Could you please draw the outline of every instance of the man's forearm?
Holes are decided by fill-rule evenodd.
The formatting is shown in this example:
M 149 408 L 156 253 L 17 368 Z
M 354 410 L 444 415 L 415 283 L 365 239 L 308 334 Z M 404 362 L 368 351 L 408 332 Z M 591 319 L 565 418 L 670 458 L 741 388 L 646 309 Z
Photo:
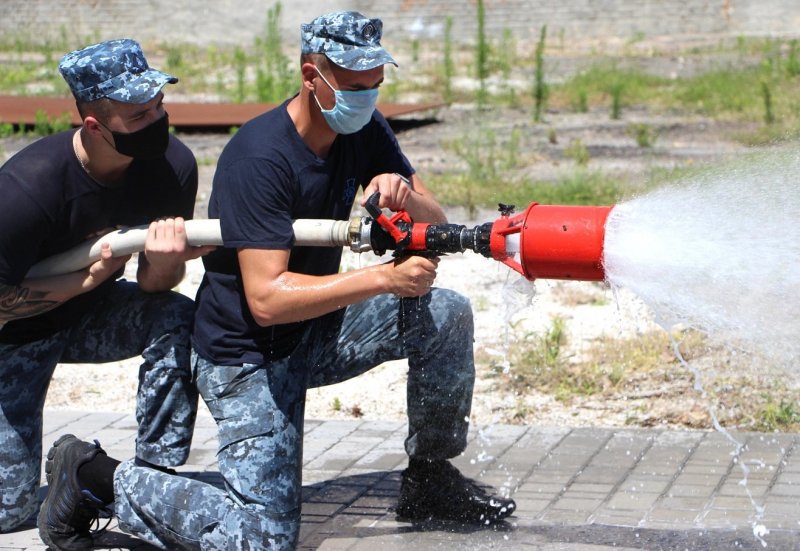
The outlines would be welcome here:
M 436 224 L 441 223 L 447 223 L 447 217 L 443 209 L 436 200 L 433 195 L 423 183 L 417 174 L 413 174 L 409 182 L 411 193 L 407 201 L 406 209 L 414 221 L 421 222 Z
M 446 223 L 447 219 L 446 215 L 441 207 L 432 197 L 422 194 L 416 192 L 412 192 L 407 205 L 407 210 L 409 214 L 415 222 L 422 222 L 435 224 Z
M 36 316 L 53 309 L 72 298 L 93 288 L 87 284 L 87 278 L 85 270 L 62 275 L 43 278 L 27 279 L 16 285 L 0 284 L 0 324 L 11 320 Z
M 142 289 L 147 292 L 157 292 L 169 290 L 178 285 L 183 278 L 186 270 L 185 263 L 181 263 L 176 267 L 166 272 L 158 272 L 149 264 L 143 263 L 140 254 L 140 264 L 137 273 L 137 281 Z
M 23 286 L 0 285 L 0 324 L 16 319 L 34 316 L 43 313 L 56 307 L 59 303 L 58 301 L 48 300 L 46 292 L 33 290 L 27 287 Z

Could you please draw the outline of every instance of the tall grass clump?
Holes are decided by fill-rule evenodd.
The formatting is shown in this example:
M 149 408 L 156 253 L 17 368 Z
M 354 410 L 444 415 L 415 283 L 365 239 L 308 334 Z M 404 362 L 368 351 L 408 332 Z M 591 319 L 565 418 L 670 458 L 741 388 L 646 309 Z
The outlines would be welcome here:
M 569 376 L 562 355 L 562 348 L 567 343 L 564 319 L 555 316 L 551 321 L 551 326 L 541 333 L 526 332 L 515 346 L 510 358 L 511 366 L 509 373 L 511 385 L 518 390 L 523 391 L 532 388 L 557 393 L 565 384 Z
M 453 44 L 452 38 L 453 18 L 451 15 L 446 17 L 444 31 L 443 54 L 443 63 L 442 67 L 443 75 L 443 95 L 446 102 L 450 103 L 453 98 L 452 81 L 455 71 L 455 67 L 452 54 Z
M 234 92 L 233 101 L 236 103 L 240 103 L 244 102 L 247 95 L 246 88 L 246 72 L 248 61 L 247 56 L 244 50 L 237 46 L 234 51 L 233 58 L 234 69 L 236 77 L 236 86 Z
M 653 127 L 646 123 L 632 123 L 627 126 L 627 133 L 634 137 L 638 146 L 642 148 L 648 148 L 652 147 L 658 134 Z
M 547 25 L 541 26 L 540 35 L 535 51 L 534 90 L 533 89 L 534 103 L 534 122 L 541 122 L 547 97 L 547 89 L 544 77 L 544 55 Z
M 603 61 L 589 67 L 560 84 L 548 88 L 548 100 L 560 106 L 566 107 L 570 106 L 577 112 L 588 112 L 591 102 L 598 102 L 600 98 L 610 98 L 609 111 L 611 118 L 621 116 L 622 109 L 626 103 L 647 104 L 656 109 L 673 100 L 675 83 L 669 79 L 644 72 L 640 70 L 619 67 L 617 61 Z
M 589 109 L 588 97 L 588 93 L 586 89 L 582 87 L 580 87 L 575 90 L 573 101 L 573 108 L 576 112 L 583 113 L 587 113 Z
M 791 78 L 800 75 L 800 56 L 798 56 L 798 39 L 794 39 L 790 41 L 789 51 L 786 63 L 786 69 L 787 75 Z
M 485 30 L 485 8 L 483 0 L 477 0 L 477 35 L 476 58 L 476 75 L 479 81 L 479 86 L 476 98 L 479 108 L 485 107 L 488 99 L 488 94 L 486 82 L 489 72 L 488 63 L 490 46 L 487 41 Z
M 518 102 L 516 91 L 511 81 L 512 73 L 517 63 L 516 54 L 517 49 L 515 40 L 512 31 L 508 28 L 503 28 L 501 41 L 497 52 L 496 61 L 501 77 L 501 82 L 504 98 L 508 105 L 512 106 L 516 106 Z
M 625 86 L 623 81 L 620 80 L 612 83 L 608 90 L 611 100 L 610 119 L 617 120 L 621 118 L 622 104 L 622 98 Z
M 775 122 L 775 117 L 773 109 L 771 86 L 765 81 L 761 81 L 761 89 L 764 106 L 764 120 L 765 124 L 770 125 Z
M 782 399 L 779 403 L 775 403 L 771 397 L 768 397 L 766 403 L 762 405 L 755 417 L 755 429 L 766 432 L 789 431 L 796 430 L 800 423 L 800 407 L 796 401 L 789 401 Z
M 588 149 L 581 138 L 574 138 L 564 150 L 565 157 L 573 160 L 579 167 L 583 167 L 587 166 L 591 158 Z
M 72 128 L 71 119 L 71 114 L 68 112 L 56 117 L 50 117 L 43 109 L 38 109 L 34 116 L 34 124 L 29 134 L 35 136 L 45 136 L 61 132 Z
M 256 39 L 256 46 L 260 56 L 256 71 L 256 99 L 261 102 L 281 102 L 288 98 L 294 92 L 297 87 L 294 71 L 290 71 L 290 64 L 282 48 L 283 42 L 280 27 L 280 19 L 283 5 L 279 2 L 268 10 L 264 36 Z

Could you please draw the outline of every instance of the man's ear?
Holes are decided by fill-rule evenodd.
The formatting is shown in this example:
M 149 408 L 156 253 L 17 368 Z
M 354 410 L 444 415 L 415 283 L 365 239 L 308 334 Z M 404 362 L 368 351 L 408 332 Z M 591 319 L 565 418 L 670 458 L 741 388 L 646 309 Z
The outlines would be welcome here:
M 311 63 L 303 63 L 301 67 L 302 87 L 312 92 L 315 90 L 315 85 L 314 80 L 318 74 L 316 70 L 315 65 Z
M 92 115 L 87 115 L 83 121 L 83 125 L 85 130 L 93 134 L 98 133 L 102 134 L 102 126 L 100 122 Z

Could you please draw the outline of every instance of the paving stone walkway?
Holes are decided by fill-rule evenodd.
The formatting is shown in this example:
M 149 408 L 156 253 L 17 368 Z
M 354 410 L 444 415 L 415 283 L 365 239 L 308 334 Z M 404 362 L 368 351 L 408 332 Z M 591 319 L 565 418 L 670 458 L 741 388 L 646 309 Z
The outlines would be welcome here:
M 478 549 L 598 551 L 608 549 L 675 550 L 800 549 L 800 434 L 733 433 L 741 448 L 723 433 L 695 431 L 577 428 L 498 425 L 477 427 L 471 432 L 469 448 L 454 462 L 467 476 L 514 494 L 518 511 L 502 526 L 480 527 L 432 522 L 413 524 L 396 521 L 393 511 L 406 458 L 402 445 L 407 426 L 400 422 L 309 420 L 306 424 L 301 549 L 365 551 L 369 550 Z M 86 439 L 98 439 L 111 457 L 128 458 L 134 453 L 135 418 L 123 414 L 76 411 L 45 411 L 45 450 L 61 434 L 69 432 Z M 189 464 L 179 469 L 182 474 L 222 485 L 215 463 L 216 429 L 211 417 L 200 415 Z M 0 534 L 0 549 L 45 550 L 32 521 L 11 534 Z M 113 522 L 98 543 L 98 549 L 154 549 L 120 532 Z

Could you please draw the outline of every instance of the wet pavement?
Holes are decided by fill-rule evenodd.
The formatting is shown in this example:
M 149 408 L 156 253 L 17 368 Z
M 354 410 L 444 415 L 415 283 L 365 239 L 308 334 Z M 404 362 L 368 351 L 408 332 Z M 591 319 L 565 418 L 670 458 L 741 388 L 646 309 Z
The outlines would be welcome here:
M 469 448 L 453 462 L 468 476 L 512 494 L 519 506 L 514 516 L 500 526 L 481 527 L 432 522 L 414 524 L 397 521 L 393 512 L 406 459 L 403 448 L 406 426 L 403 422 L 310 420 L 306 422 L 303 521 L 299 549 L 349 550 L 440 549 L 516 549 L 581 551 L 615 549 L 670 550 L 761 549 L 800 550 L 800 434 L 734 433 L 740 448 L 726 435 L 715 432 L 649 429 L 549 427 L 506 425 L 476 427 L 471 431 Z M 45 450 L 60 434 L 71 433 L 86 439 L 98 439 L 111 457 L 128 458 L 134 453 L 135 421 L 131 414 L 47 410 L 45 417 Z M 206 414 L 199 417 L 190 463 L 179 469 L 182 474 L 222 486 L 215 462 L 216 430 L 213 420 Z M 44 550 L 32 520 L 20 530 L 0 536 L 0 549 Z M 120 532 L 113 523 L 98 541 L 97 549 L 154 549 Z

